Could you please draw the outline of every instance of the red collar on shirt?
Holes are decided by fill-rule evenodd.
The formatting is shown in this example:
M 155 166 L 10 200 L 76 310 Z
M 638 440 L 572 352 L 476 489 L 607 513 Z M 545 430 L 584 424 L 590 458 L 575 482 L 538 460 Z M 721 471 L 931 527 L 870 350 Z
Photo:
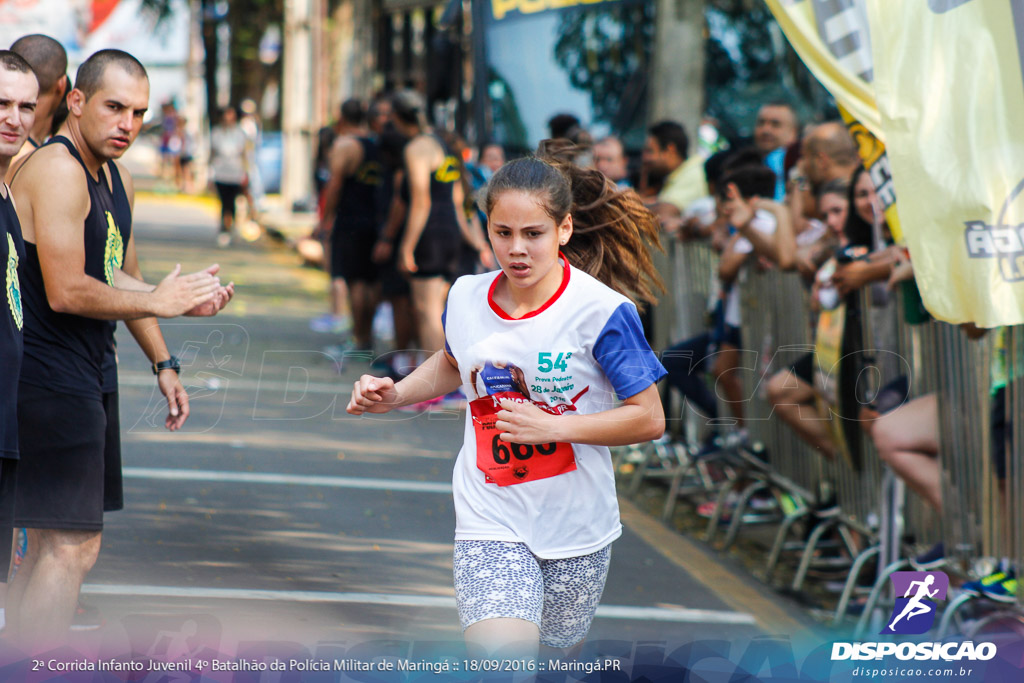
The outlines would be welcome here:
M 508 320 L 518 320 L 527 319 L 538 315 L 548 309 L 562 294 L 565 290 L 570 280 L 570 266 L 567 258 L 559 251 L 559 257 L 563 263 L 563 274 L 560 286 L 552 296 L 539 308 L 533 311 L 529 312 L 518 318 L 512 317 L 495 302 L 493 296 L 497 285 L 500 279 L 504 277 L 504 273 L 500 271 L 493 281 L 488 291 L 488 303 L 490 307 L 501 319 Z

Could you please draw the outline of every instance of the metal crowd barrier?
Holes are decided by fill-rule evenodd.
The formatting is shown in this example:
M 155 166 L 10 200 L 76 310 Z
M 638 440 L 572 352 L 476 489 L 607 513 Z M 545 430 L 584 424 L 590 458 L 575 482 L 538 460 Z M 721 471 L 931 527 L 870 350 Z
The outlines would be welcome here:
M 898 288 L 883 306 L 868 288 L 861 292 L 863 369 L 858 380 L 858 400 L 869 403 L 879 388 L 903 374 L 909 377 L 908 401 L 933 393 L 938 394 L 943 508 L 938 516 L 917 495 L 906 495 L 904 486 L 880 460 L 867 433 L 854 440 L 851 461 L 838 457 L 831 462 L 816 454 L 773 414 L 765 392 L 768 379 L 813 349 L 807 293 L 798 275 L 748 266 L 741 276 L 742 328 L 741 372 L 744 386 L 746 427 L 752 441 L 765 445 L 767 465 L 742 448 L 723 447 L 724 478 L 710 476 L 706 463 L 691 459 L 693 446 L 661 444 L 648 450 L 634 475 L 631 490 L 635 492 L 641 481 L 653 475 L 670 481 L 664 516 L 668 520 L 678 498 L 695 492 L 717 504 L 705 538 L 714 540 L 730 489 L 741 492 L 723 544 L 728 547 L 743 529 L 745 506 L 756 492 L 766 490 L 791 495 L 797 504 L 776 519 L 779 526 L 766 568 L 769 578 L 784 554 L 796 550 L 801 556 L 791 587 L 800 591 L 819 550 L 830 542 L 845 548 L 851 566 L 834 621 L 840 623 L 859 580 L 875 579 L 857 630 L 863 634 L 871 617 L 892 600 L 888 579 L 892 572 L 909 568 L 907 538 L 922 548 L 940 540 L 945 543 L 948 573 L 974 579 L 989 567 L 980 558 L 1005 559 L 1024 569 L 1024 434 L 1008 429 L 1005 492 L 1001 491 L 991 460 L 990 371 L 997 334 L 991 333 L 973 342 L 959 327 L 934 321 L 906 324 L 903 299 Z M 669 252 L 669 288 L 675 309 L 673 342 L 706 332 L 706 310 L 717 257 L 705 242 L 676 243 Z M 1009 422 L 1024 409 L 1024 328 L 1009 328 L 1005 335 L 1005 358 L 1010 381 L 1006 388 L 1006 417 Z M 965 593 L 949 602 L 939 627 L 940 635 L 958 626 L 957 611 L 975 597 Z M 816 515 L 815 508 L 833 498 L 839 513 Z M 793 538 L 799 521 L 811 531 L 802 539 Z M 879 566 L 874 577 L 861 576 L 876 557 Z M 722 417 L 730 416 L 729 405 L 722 405 Z M 1021 615 L 1021 595 L 1013 613 Z M 1006 616 L 997 610 L 991 619 Z

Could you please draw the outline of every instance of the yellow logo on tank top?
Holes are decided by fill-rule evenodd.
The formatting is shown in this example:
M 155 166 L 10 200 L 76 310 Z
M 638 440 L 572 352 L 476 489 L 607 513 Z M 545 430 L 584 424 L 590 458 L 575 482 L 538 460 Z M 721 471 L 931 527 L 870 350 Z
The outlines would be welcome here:
M 12 316 L 17 328 L 21 330 L 23 326 L 23 313 L 19 277 L 17 272 L 19 261 L 18 254 L 12 236 L 7 234 L 9 254 L 6 266 L 6 287 L 7 299 Z
M 115 268 L 119 268 L 123 265 L 124 245 L 120 232 L 111 213 L 109 211 L 105 212 L 107 222 L 107 235 L 104 254 L 104 273 L 107 284 L 113 287 L 113 272 Z
M 355 175 L 356 181 L 366 185 L 376 186 L 381 184 L 382 180 L 383 169 L 379 163 L 372 161 L 363 164 L 359 167 Z
M 457 159 L 452 156 L 446 156 L 443 161 L 434 174 L 437 181 L 443 183 L 452 183 L 459 180 L 461 176 Z

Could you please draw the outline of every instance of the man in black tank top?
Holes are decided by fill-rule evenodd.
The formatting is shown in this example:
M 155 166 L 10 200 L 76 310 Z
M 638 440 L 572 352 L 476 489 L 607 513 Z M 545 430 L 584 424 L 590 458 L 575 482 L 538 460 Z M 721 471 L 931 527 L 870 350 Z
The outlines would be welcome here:
M 18 454 L 17 399 L 18 378 L 22 361 L 24 315 L 22 301 L 19 270 L 25 259 L 25 248 L 19 221 L 8 187 L 0 182 L 0 284 L 4 285 L 0 298 L 0 568 L 0 584 L 5 584 L 12 542 L 16 473 Z M 0 109 L 0 178 L 4 175 L 13 157 L 18 153 L 32 128 L 37 106 L 38 83 L 28 63 L 17 54 L 0 49 L 0 102 L 6 103 Z
M 14 524 L 28 528 L 30 549 L 8 593 L 7 626 L 20 645 L 35 652 L 65 640 L 82 581 L 98 556 L 108 488 L 120 488 L 119 459 L 107 452 L 110 425 L 117 423 L 116 392 L 109 391 L 117 369 L 112 363 L 113 321 L 122 319 L 152 363 L 159 387 L 170 405 L 165 426 L 176 431 L 188 417 L 188 398 L 177 376 L 178 363 L 168 351 L 155 318 L 215 314 L 232 297 L 233 285 L 220 286 L 215 266 L 183 276 L 179 265 L 155 287 L 142 281 L 131 231 L 131 209 L 134 193 L 130 175 L 115 162 L 137 137 L 148 105 L 148 78 L 141 64 L 125 52 L 104 49 L 87 59 L 78 70 L 75 87 L 68 97 L 69 117 L 52 141 L 32 154 L 16 175 L 13 191 L 22 222 L 26 256 L 21 267 L 25 349 L 18 393 L 18 426 L 21 437 Z
M 357 349 L 372 349 L 372 324 L 379 295 L 379 268 L 372 258 L 380 219 L 380 199 L 384 173 L 377 142 L 370 138 L 369 131 L 364 127 L 365 113 L 362 101 L 350 99 L 342 104 L 339 134 L 332 147 L 329 158 L 330 178 L 325 189 L 324 214 L 320 230 L 331 233 L 332 314 L 340 314 L 340 303 L 346 289 L 353 320 L 353 337 Z
M 37 101 L 36 116 L 26 144 L 18 155 L 12 160 L 7 173 L 7 183 L 13 183 L 13 178 L 28 155 L 43 144 L 50 137 L 55 118 L 69 86 L 69 80 L 66 74 L 68 62 L 66 53 L 62 45 L 51 37 L 40 34 L 32 34 L 21 37 L 12 44 L 10 49 L 21 56 L 29 63 L 39 82 L 39 95 Z

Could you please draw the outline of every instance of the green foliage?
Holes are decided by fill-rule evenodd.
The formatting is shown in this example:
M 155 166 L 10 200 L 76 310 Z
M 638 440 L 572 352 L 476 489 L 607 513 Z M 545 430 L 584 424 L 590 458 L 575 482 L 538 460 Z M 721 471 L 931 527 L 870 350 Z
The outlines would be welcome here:
M 555 60 L 566 72 L 572 85 L 590 94 L 594 121 L 624 124 L 632 117 L 622 117 L 622 107 L 632 104 L 625 101 L 639 75 L 645 73 L 651 61 L 654 43 L 653 3 L 639 3 L 564 12 L 560 18 L 554 53 Z

